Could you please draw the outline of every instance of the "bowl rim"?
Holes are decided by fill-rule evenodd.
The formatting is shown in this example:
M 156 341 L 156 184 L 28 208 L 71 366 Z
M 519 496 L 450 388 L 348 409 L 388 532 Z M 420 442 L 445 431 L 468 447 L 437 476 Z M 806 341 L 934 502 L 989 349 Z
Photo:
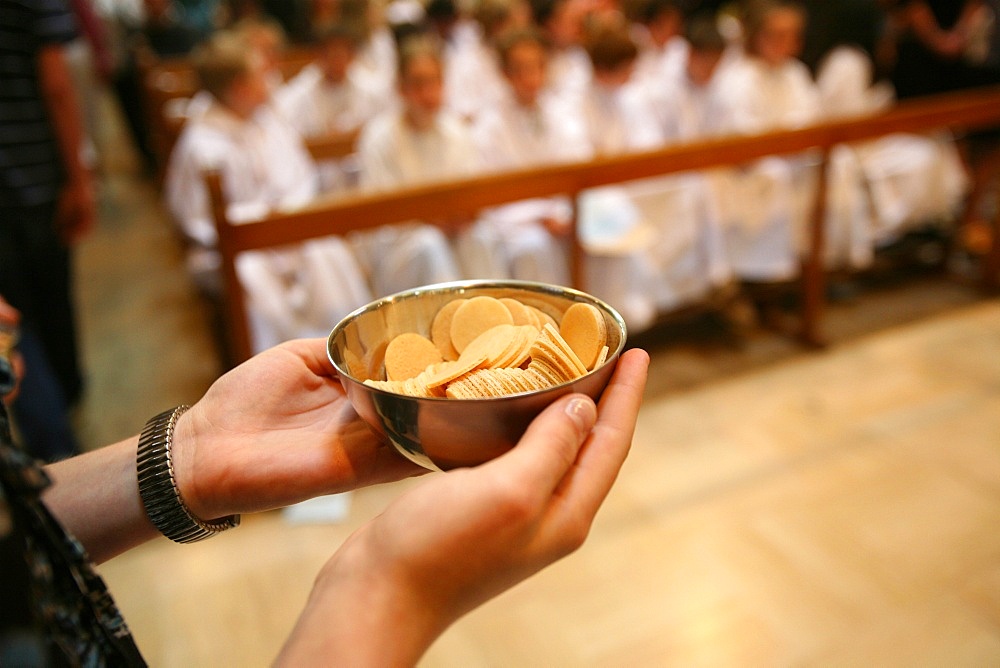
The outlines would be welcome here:
M 609 315 L 618 327 L 621 334 L 616 349 L 610 350 L 605 363 L 579 377 L 560 384 L 538 390 L 495 397 L 486 397 L 474 399 L 457 399 L 438 397 L 407 397 L 414 400 L 435 402 L 478 401 L 499 401 L 537 395 L 571 385 L 593 374 L 618 358 L 625 347 L 627 340 L 627 325 L 618 311 L 601 299 L 578 289 L 548 283 L 515 279 L 467 279 L 425 285 L 384 296 L 356 309 L 343 317 L 333 328 L 327 337 L 326 356 L 338 375 L 360 385 L 365 384 L 334 360 L 333 352 L 334 342 L 341 331 L 357 318 L 366 313 L 376 311 L 391 303 L 418 298 L 429 293 L 438 293 L 467 289 L 521 289 L 593 304 Z M 364 385 L 367 389 L 392 396 L 406 396 L 369 385 Z

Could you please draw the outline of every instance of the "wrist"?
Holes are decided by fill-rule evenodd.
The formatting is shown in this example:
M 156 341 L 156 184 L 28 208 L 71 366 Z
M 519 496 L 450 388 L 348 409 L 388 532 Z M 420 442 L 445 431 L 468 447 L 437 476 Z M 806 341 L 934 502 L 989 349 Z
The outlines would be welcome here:
M 239 525 L 241 516 L 235 515 L 205 519 L 193 513 L 178 484 L 174 455 L 174 442 L 178 419 L 188 410 L 189 406 L 178 406 L 153 417 L 148 421 L 139 438 L 137 450 L 136 465 L 139 492 L 146 512 L 150 520 L 162 534 L 176 542 L 184 543 L 195 542 L 210 537 Z
M 278 660 L 278 665 L 310 665 L 319 661 L 337 664 L 364 666 L 414 666 L 427 649 L 452 621 L 444 615 L 437 614 L 405 580 L 392 572 L 391 563 L 367 548 L 366 527 L 349 538 L 320 571 L 306 605 Z
M 199 445 L 199 435 L 197 415 L 188 410 L 177 419 L 174 429 L 173 446 L 173 457 L 177 486 L 189 509 L 198 517 L 214 517 L 225 516 L 228 512 L 216 512 L 210 500 L 206 500 L 195 463 Z

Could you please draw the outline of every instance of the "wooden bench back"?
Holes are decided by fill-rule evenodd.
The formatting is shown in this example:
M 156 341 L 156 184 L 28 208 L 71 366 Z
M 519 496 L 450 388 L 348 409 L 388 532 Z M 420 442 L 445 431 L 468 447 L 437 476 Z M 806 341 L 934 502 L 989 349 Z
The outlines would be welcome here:
M 720 138 L 641 153 L 603 158 L 595 161 L 537 168 L 402 189 L 387 193 L 361 194 L 319 200 L 298 211 L 274 213 L 257 222 L 235 225 L 226 218 L 226 205 L 218 174 L 206 174 L 219 238 L 227 313 L 234 363 L 250 355 L 244 296 L 236 276 L 234 258 L 240 252 L 298 243 L 310 239 L 414 219 L 441 221 L 474 214 L 483 208 L 534 197 L 568 195 L 574 200 L 586 189 L 679 172 L 742 164 L 764 157 L 816 150 L 822 166 L 802 274 L 803 305 L 801 338 L 816 345 L 823 341 L 819 328 L 824 294 L 823 248 L 823 215 L 826 198 L 826 159 L 832 147 L 901 132 L 922 133 L 943 129 L 976 129 L 1000 125 L 1000 87 L 907 101 L 877 116 L 825 123 L 806 128 L 754 136 Z M 579 286 L 584 258 L 574 224 L 570 236 L 570 263 L 574 284 Z M 991 254 L 989 281 L 996 281 L 998 252 Z

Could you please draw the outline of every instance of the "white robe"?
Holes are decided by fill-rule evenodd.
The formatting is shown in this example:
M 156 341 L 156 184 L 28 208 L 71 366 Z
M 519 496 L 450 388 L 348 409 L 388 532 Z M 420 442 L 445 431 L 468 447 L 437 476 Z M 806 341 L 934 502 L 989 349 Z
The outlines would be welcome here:
M 459 121 L 442 112 L 433 127 L 417 133 L 406 123 L 401 110 L 393 110 L 375 118 L 364 127 L 359 142 L 359 153 L 362 187 L 368 190 L 383 191 L 470 176 L 477 170 L 476 153 L 467 128 Z M 367 272 L 373 289 L 378 295 L 386 295 L 427 284 L 456 280 L 462 276 L 446 235 L 437 227 L 419 221 L 388 225 L 352 234 L 350 238 L 356 254 Z
M 466 26 L 465 30 L 454 36 L 444 51 L 444 108 L 452 114 L 471 123 L 485 110 L 492 108 L 504 98 L 505 84 L 496 50 L 482 40 L 480 30 Z
M 657 314 L 698 300 L 714 287 L 728 280 L 731 274 L 726 261 L 719 218 L 703 176 L 686 173 L 641 180 L 618 187 L 601 188 L 585 194 L 580 203 L 580 238 L 588 254 L 588 287 L 619 308 L 631 327 L 640 330 L 650 325 Z M 592 155 L 610 155 L 662 148 L 667 142 L 653 97 L 637 81 L 612 91 L 593 86 L 581 109 Z
M 394 99 L 396 88 L 396 69 L 397 51 L 394 38 L 390 29 L 385 25 L 373 28 L 366 40 L 362 45 L 350 67 L 352 76 L 364 81 L 376 91 L 379 98 Z
M 770 157 L 748 166 L 713 173 L 714 186 L 726 224 L 727 246 L 734 269 L 741 277 L 752 280 L 788 280 L 796 275 L 806 246 L 817 181 L 816 161 L 812 155 L 807 154 L 790 157 Z M 728 67 L 719 84 L 720 97 L 724 106 L 721 133 L 754 134 L 809 126 L 821 120 L 820 97 L 807 69 L 801 62 L 793 59 L 773 68 L 755 57 L 742 57 Z M 826 263 L 830 266 L 863 267 L 871 261 L 872 248 L 870 215 L 864 193 L 860 167 L 850 150 L 835 148 L 830 156 L 825 224 Z
M 513 278 L 562 285 L 569 285 L 568 250 L 563 240 L 553 236 L 541 221 L 546 219 L 567 223 L 572 212 L 569 201 L 561 197 L 531 199 L 496 207 L 484 212 L 468 234 L 463 236 L 460 252 L 467 275 L 488 278 Z M 481 114 L 473 129 L 473 135 L 484 169 L 500 172 L 585 159 L 587 152 L 578 125 L 567 123 L 559 105 L 549 96 L 543 96 L 535 107 L 527 108 L 517 103 L 509 91 L 501 102 Z
M 591 62 L 585 50 L 579 46 L 573 46 L 553 51 L 548 62 L 547 83 L 547 92 L 561 105 L 565 105 L 566 113 L 573 114 L 575 109 L 580 105 L 592 82 L 593 76 L 593 70 Z
M 232 221 L 250 222 L 275 209 L 290 209 L 308 202 L 316 193 L 316 172 L 299 136 L 269 109 L 262 109 L 252 121 L 242 121 L 214 102 L 186 125 L 168 163 L 164 187 L 166 204 L 186 237 L 193 242 L 191 260 L 197 270 L 218 273 L 217 236 L 203 179 L 204 169 L 215 168 L 220 171 Z M 298 248 L 244 252 L 236 258 L 237 272 L 246 293 L 253 351 L 260 351 L 289 338 L 326 335 L 343 316 L 372 299 L 356 261 L 342 238 L 328 237 L 301 244 Z
M 275 93 L 273 104 L 276 110 L 305 138 L 323 137 L 355 131 L 393 101 L 388 98 L 356 69 L 350 69 L 345 81 L 335 83 L 326 79 L 319 65 L 309 64 Z M 357 186 L 357 159 L 354 155 L 335 160 L 324 160 L 318 166 L 321 192 L 343 191 Z
M 313 137 L 352 131 L 357 129 L 378 112 L 383 110 L 387 100 L 380 95 L 380 89 L 356 69 L 349 69 L 344 82 L 332 82 L 326 79 L 319 65 L 311 64 L 305 67 L 274 94 L 274 106 L 303 137 Z
M 873 210 L 873 239 L 877 246 L 891 241 L 909 226 L 952 217 L 961 206 L 968 184 L 968 178 L 954 144 L 946 134 L 933 137 L 895 133 L 852 147 L 860 161 L 870 194 Z M 825 119 L 838 119 L 870 115 L 886 109 L 894 103 L 894 92 L 889 84 L 871 84 L 873 67 L 869 57 L 857 48 L 845 46 L 834 49 L 820 64 L 817 79 Z
M 653 95 L 659 98 L 661 89 L 668 87 L 679 79 L 686 65 L 689 49 L 689 43 L 682 37 L 678 36 L 668 40 L 662 47 L 650 43 L 641 50 L 637 59 L 632 77 L 632 81 L 648 88 Z

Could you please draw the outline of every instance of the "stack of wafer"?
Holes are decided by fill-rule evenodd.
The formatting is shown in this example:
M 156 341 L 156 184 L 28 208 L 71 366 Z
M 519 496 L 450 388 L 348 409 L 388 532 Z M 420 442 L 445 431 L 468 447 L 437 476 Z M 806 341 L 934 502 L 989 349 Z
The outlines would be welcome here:
M 603 314 L 593 305 L 582 303 L 573 304 L 557 321 L 553 315 L 514 299 L 479 296 L 451 301 L 439 310 L 430 326 L 430 339 L 416 333 L 403 333 L 389 342 L 385 352 L 386 380 L 365 380 L 367 385 L 406 396 L 463 399 L 499 397 L 545 389 L 574 380 L 603 364 L 608 355 L 607 328 Z

